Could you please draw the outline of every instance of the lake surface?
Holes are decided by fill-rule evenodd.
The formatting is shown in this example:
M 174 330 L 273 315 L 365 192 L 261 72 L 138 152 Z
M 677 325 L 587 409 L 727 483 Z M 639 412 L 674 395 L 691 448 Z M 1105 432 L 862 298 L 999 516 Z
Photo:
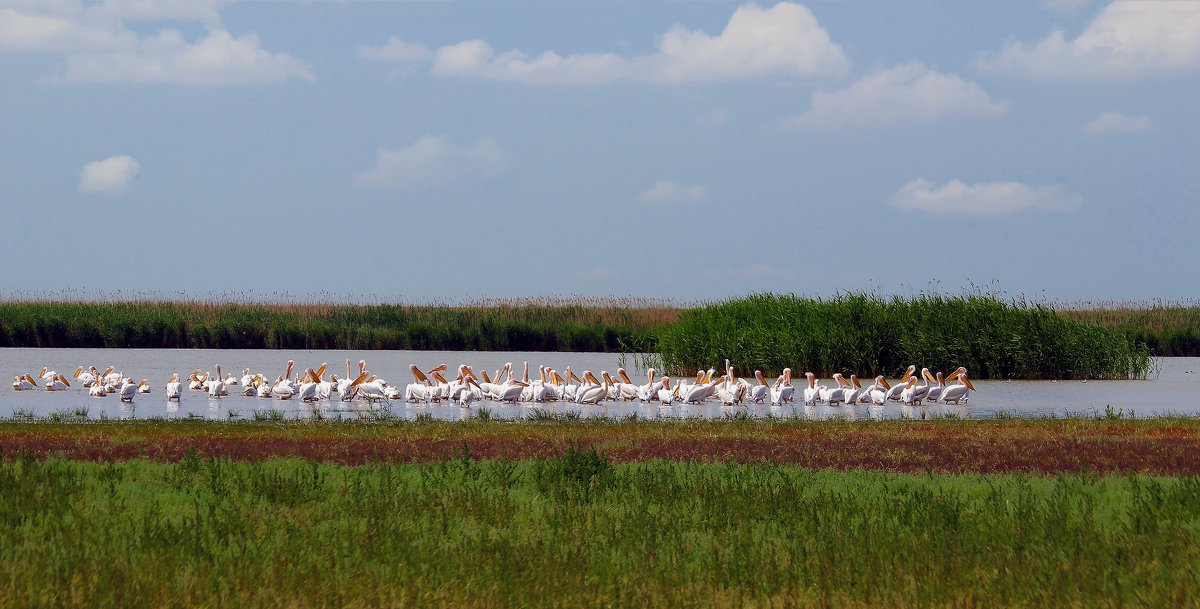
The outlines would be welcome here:
M 315 403 L 241 396 L 239 387 L 230 388 L 230 395 L 214 400 L 201 391 L 186 391 L 178 403 L 166 401 L 165 384 L 173 372 L 185 377 L 196 369 L 215 372 L 215 364 L 238 377 L 246 367 L 271 379 L 283 374 L 288 359 L 296 361 L 294 373 L 329 362 L 329 371 L 343 375 L 346 361 L 366 360 L 369 371 L 402 387 L 412 381 L 409 363 L 427 370 L 444 363 L 453 371 L 461 363 L 491 374 L 511 361 L 518 376 L 523 362 L 528 361 L 535 379 L 538 365 L 552 366 L 561 373 L 568 365 L 579 375 L 585 370 L 613 372 L 623 363 L 619 354 L 597 353 L 385 351 L 62 349 L 0 349 L 0 370 L 10 378 L 27 372 L 37 377 L 44 366 L 70 377 L 79 366 L 113 367 L 136 379 L 148 378 L 153 393 L 137 396 L 132 404 L 122 403 L 115 394 L 100 398 L 92 397 L 76 381 L 65 391 L 14 391 L 9 384 L 0 389 L 0 418 L 24 414 L 45 417 L 57 413 L 68 417 L 85 410 L 89 419 L 201 417 L 211 419 L 247 418 L 275 410 L 289 418 L 321 416 L 355 418 L 388 407 L 395 416 L 411 419 L 423 414 L 446 420 L 468 419 L 486 407 L 494 418 L 523 418 L 536 408 L 555 413 L 576 413 L 584 417 L 624 417 L 634 414 L 643 419 L 692 418 L 722 418 L 743 412 L 754 417 L 842 418 L 853 419 L 946 416 L 990 418 L 1001 412 L 1026 417 L 1104 415 L 1108 407 L 1141 418 L 1169 414 L 1200 415 L 1200 358 L 1163 358 L 1156 360 L 1158 371 L 1147 380 L 1097 381 L 971 381 L 977 388 L 965 406 L 936 404 L 914 409 L 890 402 L 884 406 L 824 406 L 751 404 L 727 407 L 714 400 L 698 405 L 606 401 L 596 406 L 562 402 L 503 404 L 482 400 L 465 409 L 453 404 L 409 404 L 402 401 L 372 405 L 361 400 L 345 403 L 334 400 Z M 640 359 L 630 354 L 623 362 L 634 383 L 645 383 L 645 372 L 635 368 Z M 795 382 L 798 396 L 804 379 Z M 737 371 L 749 379 L 749 371 Z

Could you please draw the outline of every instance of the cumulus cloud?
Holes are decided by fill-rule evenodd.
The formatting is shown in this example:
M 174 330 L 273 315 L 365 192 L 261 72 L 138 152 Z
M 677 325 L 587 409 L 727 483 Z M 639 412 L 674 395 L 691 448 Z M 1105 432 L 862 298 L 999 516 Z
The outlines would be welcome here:
M 229 32 L 217 29 L 194 43 L 186 42 L 177 30 L 163 30 L 154 36 L 140 41 L 134 48 L 115 52 L 79 54 L 68 57 L 68 66 L 63 78 L 76 82 L 153 82 L 212 85 L 275 82 L 293 78 L 314 80 L 314 76 L 302 62 L 286 54 L 274 54 L 262 49 L 258 37 L 252 33 L 236 39 Z
M 515 50 L 498 53 L 484 40 L 470 40 L 440 48 L 434 53 L 432 72 L 439 76 L 485 79 L 540 84 L 602 84 L 626 80 L 671 84 L 726 81 L 778 77 L 842 76 L 847 70 L 850 62 L 806 7 L 782 1 L 768 10 L 752 4 L 738 7 L 721 33 L 715 36 L 676 24 L 659 38 L 656 53 L 629 58 L 610 53 L 591 53 L 562 55 L 550 50 L 534 56 Z
M 223 0 L 110 0 L 102 4 L 84 4 L 76 0 L 61 0 L 57 2 L 18 2 L 0 10 L 0 51 L 45 53 L 66 56 L 66 71 L 48 79 L 78 82 L 153 82 L 199 84 L 232 84 L 282 81 L 291 78 L 313 80 L 314 76 L 304 63 L 286 54 L 267 51 L 253 32 L 237 38 L 220 26 L 217 9 L 230 2 Z M 164 29 L 143 37 L 126 27 L 125 21 L 179 20 L 206 22 L 208 31 L 197 40 L 188 42 L 178 30 Z
M 1148 116 L 1129 116 L 1116 112 L 1105 112 L 1083 126 L 1082 130 L 1086 133 L 1093 134 L 1122 134 L 1145 133 L 1150 132 L 1153 128 L 1152 118 Z
M 1083 198 L 1062 186 L 1054 185 L 1033 187 L 1017 182 L 994 182 L 969 185 L 954 179 L 939 187 L 923 178 L 904 184 L 889 200 L 889 204 L 902 209 L 927 211 L 936 213 L 970 215 L 1001 215 L 1026 210 L 1069 212 L 1081 207 Z
M 455 145 L 446 136 L 431 136 L 421 138 L 411 145 L 397 150 L 380 147 L 377 151 L 375 166 L 355 177 L 355 182 L 360 185 L 380 187 L 401 187 L 444 184 L 454 180 L 490 178 L 503 174 L 511 166 L 510 155 L 489 138 L 482 138 L 472 146 Z
M 652 204 L 681 204 L 706 202 L 709 198 L 708 186 L 702 185 L 684 186 L 670 181 L 660 181 L 638 195 L 638 200 L 643 203 Z
M 418 43 L 409 43 L 395 37 L 390 37 L 387 43 L 379 47 L 360 46 L 356 49 L 358 56 L 367 59 L 382 61 L 403 62 L 423 60 L 431 57 L 432 53 L 424 46 Z
M 1069 40 L 1062 30 L 1053 31 L 1047 38 L 1035 43 L 1013 42 L 1006 45 L 1000 52 L 984 56 L 978 62 L 979 68 L 1043 78 L 1124 79 L 1200 70 L 1200 1 L 1135 1 L 1121 0 L 1106 6 L 1076 39 Z
M 985 91 L 976 84 L 952 74 L 941 73 L 916 61 L 885 70 L 881 69 L 868 74 L 847 88 L 832 92 L 820 90 L 812 94 L 811 108 L 806 112 L 783 122 L 787 126 L 805 128 L 869 127 L 904 121 L 929 121 L 952 115 L 999 116 L 1008 112 L 1009 102 L 992 100 Z
M 129 155 L 119 155 L 85 164 L 82 170 L 78 187 L 79 192 L 119 196 L 126 193 L 135 177 L 140 173 L 141 165 Z

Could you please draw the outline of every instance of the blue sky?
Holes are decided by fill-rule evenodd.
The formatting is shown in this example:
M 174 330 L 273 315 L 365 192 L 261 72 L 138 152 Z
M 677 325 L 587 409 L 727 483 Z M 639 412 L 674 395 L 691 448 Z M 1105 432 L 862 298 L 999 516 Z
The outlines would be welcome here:
M 537 296 L 611 295 L 696 301 L 768 290 L 815 296 L 862 290 L 904 295 L 985 285 L 1039 300 L 1093 301 L 1194 298 L 1200 264 L 1200 120 L 1200 2 L 1103 2 L 1080 0 L 945 3 L 844 0 L 801 3 L 663 2 L 239 2 L 231 0 L 0 0 L 0 197 L 7 221 L 0 225 L 0 290 L 10 294 L 85 292 L 206 296 L 216 294 L 425 302 Z

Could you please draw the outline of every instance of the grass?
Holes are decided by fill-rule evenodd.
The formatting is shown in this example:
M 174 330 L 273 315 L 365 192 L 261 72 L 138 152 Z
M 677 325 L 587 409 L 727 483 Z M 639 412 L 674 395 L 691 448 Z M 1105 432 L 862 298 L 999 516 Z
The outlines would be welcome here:
M 688 375 L 728 358 L 742 375 L 758 369 L 772 376 L 789 367 L 797 374 L 809 371 L 826 378 L 836 372 L 869 378 L 879 373 L 895 378 L 910 364 L 948 372 L 965 365 L 974 378 L 1144 378 L 1151 369 L 1150 349 L 1119 329 L 1071 321 L 1047 306 L 1022 302 L 1009 303 L 984 295 L 949 297 L 932 295 L 910 300 L 849 293 L 829 300 L 802 299 L 793 295 L 761 294 L 735 300 L 725 301 L 682 312 L 680 322 L 658 329 L 657 346 L 668 373 Z
M 343 466 L 291 459 L 243 463 L 188 452 L 177 463 L 89 463 L 24 459 L 0 461 L 0 606 L 110 607 L 214 606 L 233 607 L 471 607 L 654 606 L 671 607 L 1190 606 L 1200 594 L 1200 480 L 1195 477 L 970 475 L 944 476 L 828 471 L 770 464 L 640 462 L 619 465 L 597 450 L 569 446 L 555 456 L 536 461 L 482 460 L 465 447 L 440 463 Z

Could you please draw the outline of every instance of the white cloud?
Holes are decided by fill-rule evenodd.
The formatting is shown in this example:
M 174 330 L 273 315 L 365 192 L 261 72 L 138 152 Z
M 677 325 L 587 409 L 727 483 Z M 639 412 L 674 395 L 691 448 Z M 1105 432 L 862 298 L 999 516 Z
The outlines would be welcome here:
M 1076 39 L 1068 40 L 1063 30 L 1057 30 L 1038 43 L 1010 42 L 1000 52 L 982 57 L 977 64 L 984 69 L 1021 74 L 1037 78 L 1123 79 L 1199 70 L 1200 66 L 1200 1 L 1137 1 L 1121 0 L 1106 6 Z
M 77 0 L 42 2 L 17 1 L 0 10 L 0 51 L 49 53 L 66 56 L 66 71 L 48 79 L 78 82 L 153 82 L 199 84 L 232 84 L 282 81 L 291 78 L 314 79 L 313 75 L 304 63 L 286 54 L 264 50 L 258 37 L 252 33 L 236 38 L 218 24 L 217 8 L 230 2 L 223 0 L 113 0 L 97 5 L 85 5 Z M 186 42 L 178 30 L 168 29 L 143 37 L 125 27 L 124 20 L 169 20 L 206 21 L 209 31 L 195 42 Z
M 1153 119 L 1148 116 L 1129 116 L 1116 112 L 1104 112 L 1081 128 L 1085 133 L 1094 134 L 1121 134 L 1144 133 L 1150 132 L 1153 128 Z
M 276 82 L 296 77 L 312 81 L 315 77 L 302 62 L 286 54 L 273 54 L 261 48 L 259 38 L 253 33 L 235 39 L 228 31 L 216 29 L 194 43 L 186 42 L 177 30 L 164 30 L 152 37 L 140 41 L 135 49 L 115 52 L 78 54 L 68 57 L 68 66 L 63 78 L 75 82 L 153 82 L 213 85 Z
M 629 58 L 610 53 L 593 53 L 562 55 L 550 50 L 534 57 L 518 50 L 497 53 L 483 40 L 470 40 L 436 49 L 432 70 L 435 75 L 541 84 L 601 84 L 626 80 L 672 84 L 786 77 L 841 76 L 847 71 L 850 62 L 808 9 L 801 5 L 783 2 L 769 9 L 750 4 L 738 7 L 719 36 L 675 25 L 659 38 L 657 53 Z
M 704 185 L 683 186 L 672 181 L 660 181 L 638 195 L 638 200 L 643 203 L 654 204 L 699 203 L 708 201 L 709 197 L 708 187 Z
M 409 146 L 394 151 L 381 146 L 377 152 L 375 165 L 355 178 L 356 184 L 380 187 L 398 187 L 445 184 L 453 180 L 488 178 L 495 177 L 507 171 L 511 163 L 508 154 L 489 138 L 482 138 L 473 146 L 456 145 L 443 136 L 425 136 Z
M 431 57 L 432 53 L 424 46 L 418 43 L 410 43 L 391 36 L 387 43 L 380 47 L 360 46 L 356 49 L 358 56 L 367 59 L 383 61 L 403 62 L 423 60 Z
M 979 86 L 956 75 L 941 73 L 914 61 L 885 70 L 876 70 L 844 89 L 836 91 L 817 91 L 812 94 L 811 108 L 806 112 L 783 122 L 786 126 L 806 128 L 868 127 L 903 121 L 928 121 L 951 115 L 998 116 L 1008 113 L 1008 101 L 994 101 Z
M 923 177 L 903 185 L 889 200 L 889 204 L 902 209 L 927 211 L 937 213 L 972 215 L 1000 215 L 1026 210 L 1034 210 L 1068 212 L 1078 209 L 1082 204 L 1082 197 L 1061 186 L 1056 185 L 1033 187 L 1017 182 L 996 182 L 968 185 L 958 180 L 952 180 L 939 188 Z
M 78 188 L 79 192 L 102 194 L 113 196 L 123 195 L 127 192 L 134 178 L 140 173 L 141 165 L 129 155 L 120 155 L 85 164 L 82 170 Z

